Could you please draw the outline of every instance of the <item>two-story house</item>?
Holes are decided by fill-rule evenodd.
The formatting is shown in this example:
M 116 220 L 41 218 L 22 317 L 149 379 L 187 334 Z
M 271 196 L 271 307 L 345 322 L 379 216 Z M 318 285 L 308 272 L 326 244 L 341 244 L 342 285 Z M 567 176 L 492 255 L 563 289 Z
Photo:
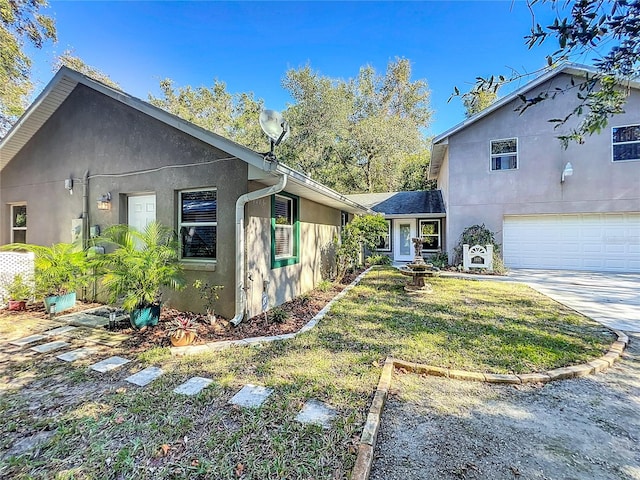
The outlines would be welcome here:
M 565 150 L 557 137 L 568 130 L 568 125 L 556 129 L 550 120 L 565 117 L 577 104 L 576 90 L 571 81 L 577 84 L 594 71 L 586 67 L 568 64 L 550 71 L 496 102 L 488 108 L 439 135 L 433 141 L 429 178 L 437 180 L 446 212 L 444 227 L 445 250 L 451 254 L 464 228 L 476 224 L 484 224 L 496 234 L 497 241 L 502 244 L 503 260 L 508 267 L 631 272 L 640 272 L 640 84 L 632 82 L 624 113 L 615 116 L 601 133 L 587 137 L 582 145 L 571 143 Z M 515 109 L 522 104 L 521 95 L 532 97 L 541 92 L 559 93 L 519 114 Z

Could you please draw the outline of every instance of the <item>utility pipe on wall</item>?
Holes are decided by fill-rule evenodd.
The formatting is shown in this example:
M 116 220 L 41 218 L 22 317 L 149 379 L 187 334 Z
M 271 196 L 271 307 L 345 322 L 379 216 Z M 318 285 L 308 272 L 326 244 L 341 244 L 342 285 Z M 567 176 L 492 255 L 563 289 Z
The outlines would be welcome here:
M 236 327 L 244 318 L 246 311 L 246 295 L 244 289 L 245 265 L 244 243 L 245 237 L 244 227 L 245 215 L 245 206 L 248 202 L 269 196 L 280 192 L 286 187 L 288 175 L 283 173 L 278 183 L 272 186 L 245 194 L 239 197 L 236 203 L 236 268 L 235 274 L 236 286 L 235 317 L 229 322 Z
M 82 246 L 83 250 L 86 250 L 88 246 L 89 226 L 89 170 L 86 170 L 83 177 L 82 181 L 83 187 L 83 200 L 82 223 Z

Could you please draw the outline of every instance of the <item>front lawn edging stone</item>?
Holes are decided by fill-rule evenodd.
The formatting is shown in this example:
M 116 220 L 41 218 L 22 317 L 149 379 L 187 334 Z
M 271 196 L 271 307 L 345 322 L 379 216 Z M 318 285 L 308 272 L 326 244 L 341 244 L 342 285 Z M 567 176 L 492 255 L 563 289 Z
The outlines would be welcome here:
M 516 384 L 535 383 L 547 383 L 551 381 L 581 377 L 601 372 L 612 365 L 621 355 L 629 342 L 628 336 L 621 331 L 611 330 L 618 337 L 603 357 L 583 364 L 554 369 L 546 372 L 511 375 L 481 373 L 450 369 L 415 363 L 389 357 L 385 361 L 379 381 L 361 436 L 356 461 L 351 473 L 350 480 L 368 480 L 373 462 L 375 445 L 381 420 L 382 411 L 388 395 L 393 373 L 396 368 L 405 372 L 445 377 L 458 380 L 475 381 L 483 381 L 489 383 Z

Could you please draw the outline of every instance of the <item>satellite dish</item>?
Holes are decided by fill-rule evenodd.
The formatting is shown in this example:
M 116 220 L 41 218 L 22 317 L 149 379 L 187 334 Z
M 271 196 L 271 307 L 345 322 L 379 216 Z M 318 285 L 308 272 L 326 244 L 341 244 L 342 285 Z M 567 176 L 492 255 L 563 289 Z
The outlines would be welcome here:
M 287 138 L 290 132 L 289 124 L 280 113 L 274 110 L 265 110 L 260 113 L 259 120 L 260 126 L 267 136 L 271 139 L 272 147 L 279 145 L 279 143 Z

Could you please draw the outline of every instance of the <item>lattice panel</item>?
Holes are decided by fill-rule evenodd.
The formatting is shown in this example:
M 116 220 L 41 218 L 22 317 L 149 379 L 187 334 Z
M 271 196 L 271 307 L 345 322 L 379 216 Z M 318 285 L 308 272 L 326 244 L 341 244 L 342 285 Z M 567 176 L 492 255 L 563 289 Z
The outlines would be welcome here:
M 0 299 L 6 299 L 6 290 L 5 286 L 11 283 L 16 275 L 21 274 L 23 278 L 28 281 L 33 282 L 34 278 L 34 260 L 35 256 L 33 252 L 28 252 L 24 253 L 18 252 L 0 252 Z

